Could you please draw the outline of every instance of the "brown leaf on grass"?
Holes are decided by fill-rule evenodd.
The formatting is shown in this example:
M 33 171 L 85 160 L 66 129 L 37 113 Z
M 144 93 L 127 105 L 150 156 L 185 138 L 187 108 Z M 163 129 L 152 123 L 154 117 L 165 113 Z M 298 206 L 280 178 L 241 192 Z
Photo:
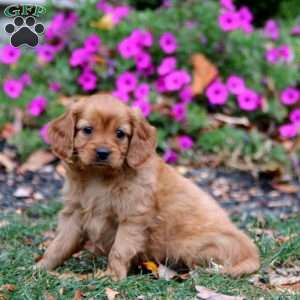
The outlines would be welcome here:
M 208 288 L 201 286 L 195 286 L 197 293 L 197 297 L 198 299 L 209 300 L 244 300 L 245 298 L 241 296 L 231 296 L 218 293 Z
M 2 220 L 1 222 L 0 220 L 0 228 L 2 228 L 7 226 L 11 223 L 6 220 Z
M 48 271 L 48 275 L 49 274 L 56 277 L 61 280 L 73 279 L 74 280 L 80 281 L 89 279 L 93 277 L 93 273 L 81 274 L 76 273 L 72 272 L 69 272 L 59 273 L 55 271 Z
M 108 300 L 116 300 L 114 299 L 118 296 L 116 295 L 119 295 L 119 292 L 115 291 L 110 288 L 106 288 L 105 291 L 106 296 Z
M 10 138 L 16 133 L 16 129 L 12 123 L 5 123 L 3 127 L 2 128 L 0 136 L 5 139 L 9 139 Z
M 194 95 L 198 95 L 203 93 L 204 89 L 217 77 L 218 73 L 218 71 L 215 65 L 208 60 L 204 55 L 199 53 L 200 54 L 194 54 L 192 57 L 192 63 L 194 70 L 193 69 L 193 74 L 192 91 Z
M 53 295 L 47 292 L 44 296 L 43 300 L 56 300 L 57 298 Z
M 8 299 L 5 295 L 0 292 L 0 300 L 8 300 Z
M 50 152 L 46 150 L 37 150 L 30 155 L 26 162 L 21 165 L 18 170 L 19 173 L 25 173 L 26 171 L 30 171 L 34 172 L 39 170 L 39 169 L 53 161 L 55 158 L 55 156 Z
M 0 291 L 4 291 L 13 292 L 16 288 L 17 287 L 13 284 L 5 284 L 1 286 L 0 287 Z
M 271 273 L 269 277 L 269 279 L 270 285 L 275 286 L 290 285 L 298 283 L 300 283 L 300 276 L 282 276 L 275 273 Z
M 300 186 L 292 185 L 294 184 L 282 183 L 273 183 L 272 186 L 275 189 L 280 192 L 285 193 L 296 193 L 300 192 Z
M 79 300 L 83 299 L 84 295 L 84 294 L 80 289 L 76 289 L 76 290 L 74 294 L 73 300 Z
M 10 158 L 6 155 L 2 153 L 0 153 L 0 165 L 1 165 L 7 170 L 5 171 L 11 172 L 15 169 L 16 165 L 16 163 Z
M 251 126 L 250 125 L 249 119 L 245 117 L 236 117 L 228 116 L 223 114 L 217 113 L 219 114 L 215 114 L 214 117 L 215 119 L 224 123 L 234 125 L 239 125 L 247 127 Z

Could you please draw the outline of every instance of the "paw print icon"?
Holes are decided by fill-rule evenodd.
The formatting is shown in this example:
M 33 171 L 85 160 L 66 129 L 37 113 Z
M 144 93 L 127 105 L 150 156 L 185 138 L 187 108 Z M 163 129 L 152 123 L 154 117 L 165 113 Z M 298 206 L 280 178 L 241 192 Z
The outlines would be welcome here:
M 22 45 L 26 45 L 31 47 L 35 47 L 38 43 L 38 35 L 43 33 L 44 32 L 44 28 L 43 24 L 39 23 L 36 24 L 36 21 L 34 17 L 30 16 L 26 18 L 26 19 L 20 16 L 19 16 L 15 18 L 13 22 L 14 24 L 10 23 L 5 26 L 5 31 L 10 34 L 11 34 L 11 43 L 14 47 L 18 47 Z

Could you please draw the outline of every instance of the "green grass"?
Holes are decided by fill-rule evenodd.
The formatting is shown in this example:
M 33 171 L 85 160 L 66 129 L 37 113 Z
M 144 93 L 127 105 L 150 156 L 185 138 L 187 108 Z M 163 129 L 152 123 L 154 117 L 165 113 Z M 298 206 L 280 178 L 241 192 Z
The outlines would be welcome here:
M 7 283 L 15 285 L 16 289 L 12 292 L 0 292 L 8 297 L 6 299 L 27 300 L 43 300 L 47 292 L 59 299 L 72 299 L 76 289 L 80 289 L 84 294 L 84 299 L 106 299 L 105 288 L 109 287 L 121 294 L 115 299 L 136 299 L 137 296 L 144 295 L 146 299 L 196 299 L 195 285 L 202 285 L 228 295 L 243 295 L 248 299 L 258 299 L 262 297 L 266 299 L 300 299 L 300 294 L 294 295 L 272 289 L 260 289 L 249 282 L 249 277 L 238 279 L 208 273 L 200 270 L 190 279 L 180 282 L 173 280 L 169 281 L 152 279 L 151 275 L 131 275 L 125 280 L 116 283 L 106 279 L 93 279 L 82 281 L 77 281 L 71 278 L 63 280 L 46 272 L 34 271 L 32 267 L 36 258 L 43 253 L 38 247 L 44 239 L 43 232 L 54 229 L 56 225 L 56 215 L 61 206 L 57 203 L 52 201 L 51 205 L 41 205 L 35 206 L 22 214 L 8 213 L 0 213 L 0 220 L 9 222 L 0 229 L 0 287 Z M 262 267 L 259 273 L 262 278 L 267 277 L 270 266 L 283 266 L 300 265 L 300 236 L 296 234 L 299 227 L 299 218 L 294 217 L 283 222 L 275 219 L 268 219 L 263 225 L 255 220 L 249 220 L 246 227 L 254 239 L 254 232 L 257 228 L 270 229 L 274 231 L 275 239 L 265 234 L 255 238 L 261 252 L 262 260 Z M 95 258 L 86 251 L 80 258 L 71 258 L 64 265 L 56 270 L 60 273 L 68 272 L 89 273 L 100 267 L 104 267 L 105 261 L 101 258 Z M 289 240 L 284 243 L 278 242 L 277 236 L 292 236 Z

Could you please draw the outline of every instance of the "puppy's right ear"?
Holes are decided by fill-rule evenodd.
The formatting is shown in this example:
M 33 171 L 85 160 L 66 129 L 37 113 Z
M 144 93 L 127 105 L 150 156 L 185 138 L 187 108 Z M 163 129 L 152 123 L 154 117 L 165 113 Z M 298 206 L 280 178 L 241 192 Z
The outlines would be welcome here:
M 70 161 L 73 153 L 73 147 L 75 131 L 75 117 L 73 111 L 69 111 L 64 114 L 50 123 L 48 130 L 48 136 L 49 142 L 55 155 L 61 159 L 65 161 Z

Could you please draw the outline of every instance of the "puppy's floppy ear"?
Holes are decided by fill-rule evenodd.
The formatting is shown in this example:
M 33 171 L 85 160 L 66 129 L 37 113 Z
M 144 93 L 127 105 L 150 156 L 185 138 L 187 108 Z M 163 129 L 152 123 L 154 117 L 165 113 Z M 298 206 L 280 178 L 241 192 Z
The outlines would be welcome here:
M 139 111 L 133 111 L 133 132 L 131 140 L 129 145 L 129 149 L 127 155 L 127 162 L 130 167 L 135 168 L 139 167 L 142 163 L 146 161 L 151 155 L 155 153 L 156 147 L 156 129 L 148 123 Z
M 50 123 L 48 130 L 48 136 L 49 142 L 55 155 L 56 155 L 61 159 L 66 161 L 70 160 L 73 153 L 73 148 L 75 129 L 75 118 L 74 113 L 70 110 L 61 116 Z

